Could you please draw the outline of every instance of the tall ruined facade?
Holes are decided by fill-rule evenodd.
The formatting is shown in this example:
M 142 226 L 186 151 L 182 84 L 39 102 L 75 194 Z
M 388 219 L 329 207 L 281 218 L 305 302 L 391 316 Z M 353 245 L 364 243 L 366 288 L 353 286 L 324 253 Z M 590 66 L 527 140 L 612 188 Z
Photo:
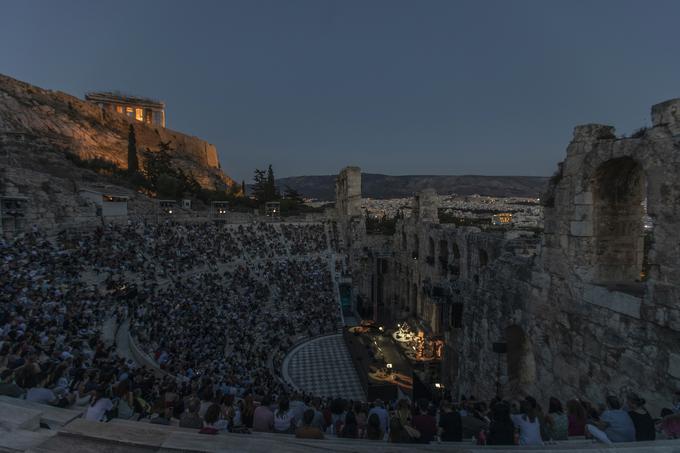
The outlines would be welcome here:
M 544 233 L 524 231 L 488 232 L 475 228 L 438 223 L 435 196 L 427 191 L 416 196 L 413 216 L 397 222 L 395 235 L 376 238 L 354 231 L 355 246 L 347 248 L 351 263 L 359 263 L 360 271 L 352 272 L 355 295 L 371 301 L 382 320 L 418 319 L 431 333 L 447 339 L 441 377 L 453 392 L 488 399 L 499 391 L 504 395 L 530 394 L 543 400 L 552 395 L 563 399 L 578 397 L 600 402 L 606 393 L 623 395 L 632 389 L 644 397 L 654 412 L 668 404 L 673 392 L 680 387 L 680 180 L 680 100 L 671 100 L 652 107 L 652 127 L 640 130 L 629 138 L 616 138 L 613 127 L 593 124 L 576 127 L 565 157 L 542 199 L 545 206 Z

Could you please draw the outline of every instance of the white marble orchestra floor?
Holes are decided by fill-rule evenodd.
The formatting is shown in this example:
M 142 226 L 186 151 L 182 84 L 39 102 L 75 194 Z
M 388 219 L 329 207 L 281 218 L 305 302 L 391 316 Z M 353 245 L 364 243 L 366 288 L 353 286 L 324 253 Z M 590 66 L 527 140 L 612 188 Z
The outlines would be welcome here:
M 298 346 L 284 359 L 283 370 L 284 379 L 300 390 L 322 397 L 339 397 L 355 400 L 365 400 L 366 397 L 341 334 L 334 334 L 313 339 Z

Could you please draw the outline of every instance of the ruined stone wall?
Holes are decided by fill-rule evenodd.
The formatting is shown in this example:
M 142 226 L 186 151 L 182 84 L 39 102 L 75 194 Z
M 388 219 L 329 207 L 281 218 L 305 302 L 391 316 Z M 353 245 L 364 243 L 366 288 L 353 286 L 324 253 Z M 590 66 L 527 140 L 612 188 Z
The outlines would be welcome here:
M 680 100 L 672 100 L 652 107 L 652 127 L 638 132 L 631 138 L 616 138 L 611 126 L 589 125 L 576 127 L 559 175 L 553 181 L 550 197 L 554 202 L 546 209 L 543 268 L 551 281 L 545 300 L 531 300 L 537 305 L 559 307 L 559 319 L 547 319 L 543 331 L 559 324 L 565 326 L 554 337 L 551 354 L 543 366 L 561 371 L 556 384 L 592 398 L 601 397 L 603 391 L 622 392 L 627 389 L 637 390 L 656 409 L 668 404 L 669 395 L 680 386 L 680 240 L 680 183 L 677 178 L 680 167 Z M 646 200 L 647 227 L 629 220 L 628 212 L 640 213 L 639 200 Z
M 25 134 L 53 140 L 58 147 L 64 147 L 86 159 L 98 157 L 115 163 L 122 168 L 127 167 L 127 141 L 129 125 L 134 123 L 138 150 L 157 149 L 160 141 L 169 142 L 174 151 L 173 158 L 180 167 L 194 175 L 202 186 L 209 188 L 223 188 L 235 183 L 221 171 L 215 147 L 201 139 L 168 129 L 130 120 L 125 115 L 101 109 L 96 105 L 64 93 L 45 90 L 0 74 L 0 134 Z
M 545 199 L 545 234 L 516 231 L 496 233 L 438 224 L 430 215 L 418 215 L 428 195 L 418 195 L 414 217 L 399 221 L 391 241 L 391 255 L 381 251 L 386 266 L 363 266 L 373 274 L 356 277 L 383 281 L 382 304 L 386 319 L 418 318 L 436 334 L 443 334 L 447 341 L 442 376 L 453 392 L 488 399 L 499 389 L 505 397 L 530 394 L 545 402 L 550 395 L 565 399 L 584 398 L 599 404 L 606 394 L 624 395 L 633 390 L 646 399 L 653 414 L 668 405 L 673 393 L 680 385 L 680 183 L 680 99 L 653 106 L 651 128 L 639 130 L 631 138 L 617 138 L 611 126 L 595 125 L 578 126 Z M 453 304 L 463 304 L 459 327 L 451 319 Z M 493 343 L 505 343 L 508 353 L 493 353 Z M 369 257 L 377 254 L 368 245 L 360 252 Z
M 370 275 L 373 271 L 371 264 L 362 251 L 367 240 L 366 235 L 365 220 L 361 208 L 361 170 L 357 167 L 345 167 L 338 175 L 336 179 L 336 198 L 334 218 L 336 223 L 338 244 L 337 245 L 338 250 L 343 256 L 348 271 L 344 278 L 352 281 L 351 305 L 355 310 L 359 301 L 366 300 L 370 291 L 370 279 L 364 279 L 363 276 Z
M 340 218 L 344 217 L 349 218 L 361 215 L 361 171 L 359 167 L 345 167 L 338 175 L 336 179 L 336 210 Z

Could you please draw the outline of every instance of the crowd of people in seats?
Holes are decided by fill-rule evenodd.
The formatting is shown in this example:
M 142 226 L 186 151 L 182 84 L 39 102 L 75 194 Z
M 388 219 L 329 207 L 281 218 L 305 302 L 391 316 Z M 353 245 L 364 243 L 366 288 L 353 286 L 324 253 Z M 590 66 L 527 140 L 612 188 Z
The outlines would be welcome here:
M 81 411 L 89 421 L 106 421 L 116 418 L 191 428 L 208 435 L 229 432 L 262 432 L 285 433 L 308 439 L 335 437 L 406 443 L 473 441 L 493 445 L 532 445 L 584 436 L 606 443 L 680 437 L 680 391 L 657 419 L 650 415 L 642 398 L 631 393 L 622 401 L 610 395 L 602 407 L 576 399 L 564 402 L 552 397 L 544 407 L 531 397 L 479 401 L 474 398 L 359 402 L 291 392 L 277 375 L 283 355 L 298 339 L 337 331 L 339 314 L 330 273 L 333 267 L 324 225 L 250 224 L 246 225 L 133 223 L 122 226 L 107 226 L 87 234 L 46 237 L 34 232 L 12 241 L 0 241 L 0 394 Z M 154 358 L 159 368 L 144 367 L 120 355 L 110 341 L 105 341 L 103 321 L 114 319 L 119 327 L 127 323 L 134 341 Z
M 304 259 L 284 258 L 276 260 L 267 259 L 248 265 L 242 263 L 221 273 L 204 273 L 177 280 L 150 294 L 135 298 L 129 305 L 131 330 L 138 343 L 154 356 L 163 370 L 187 380 L 204 375 L 214 376 L 217 384 L 240 394 L 250 387 L 264 393 L 280 389 L 280 382 L 273 376 L 270 362 L 279 363 L 292 344 L 299 339 L 338 331 L 339 313 L 332 291 L 333 287 L 327 258 L 315 257 Z
M 205 223 L 161 224 L 130 223 L 126 225 L 110 225 L 85 234 L 71 235 L 64 232 L 49 238 L 33 232 L 12 241 L 0 242 L 0 393 L 64 407 L 82 407 L 93 402 L 87 418 L 95 418 L 100 411 L 152 416 L 159 398 L 175 385 L 177 395 L 197 394 L 198 380 L 209 376 L 216 392 L 232 395 L 281 393 L 284 387 L 272 363 L 280 362 L 288 347 L 300 338 L 338 331 L 339 312 L 333 291 L 330 256 L 324 225 L 220 224 Z M 160 379 L 154 370 L 142 368 L 120 357 L 102 339 L 102 322 L 110 317 L 129 322 L 132 334 L 139 346 L 154 356 L 164 373 Z M 107 407 L 114 398 L 114 409 Z

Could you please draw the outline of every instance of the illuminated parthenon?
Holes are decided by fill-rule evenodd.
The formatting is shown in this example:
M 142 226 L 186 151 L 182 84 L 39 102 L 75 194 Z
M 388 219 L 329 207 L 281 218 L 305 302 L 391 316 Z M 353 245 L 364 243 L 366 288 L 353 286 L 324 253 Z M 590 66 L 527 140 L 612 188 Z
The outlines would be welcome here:
M 118 92 L 90 92 L 85 95 L 85 99 L 98 105 L 103 109 L 116 112 L 127 116 L 131 119 L 148 124 L 158 126 L 165 127 L 165 103 L 152 99 L 125 95 Z

